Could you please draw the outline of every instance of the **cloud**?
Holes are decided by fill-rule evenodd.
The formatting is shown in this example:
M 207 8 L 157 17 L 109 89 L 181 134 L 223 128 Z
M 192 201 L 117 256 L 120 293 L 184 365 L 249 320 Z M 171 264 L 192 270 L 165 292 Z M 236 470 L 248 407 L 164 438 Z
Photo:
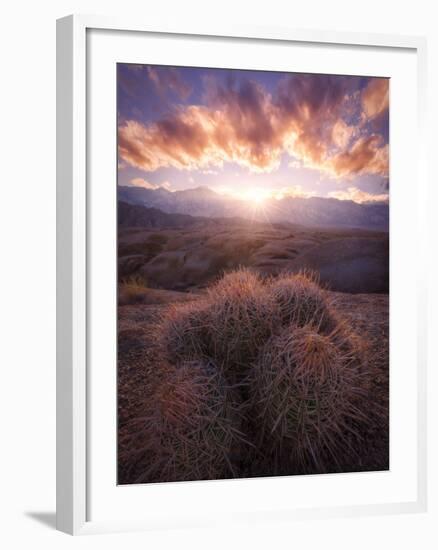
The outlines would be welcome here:
M 159 94 L 164 95 L 169 91 L 171 91 L 179 97 L 184 100 L 188 98 L 192 92 L 192 87 L 184 81 L 176 68 L 170 67 L 148 66 L 147 69 L 147 73 L 149 78 L 153 83 Z
M 349 143 L 351 139 L 356 133 L 356 128 L 352 126 L 347 125 L 342 119 L 338 119 L 335 123 L 332 128 L 332 141 L 340 148 L 344 149 Z
M 352 175 L 371 174 L 387 177 L 389 170 L 389 146 L 382 144 L 382 138 L 377 135 L 373 135 L 366 137 L 360 137 L 352 146 L 350 150 L 340 152 L 336 154 L 327 161 L 327 171 L 339 177 L 351 177 Z
M 163 188 L 170 191 L 171 190 L 171 186 L 169 182 L 165 181 L 159 184 L 155 184 L 148 181 L 142 178 L 137 177 L 130 180 L 129 185 L 129 186 L 142 187 L 142 188 L 154 190 L 159 188 Z
M 334 125 L 340 121 L 342 113 L 350 102 L 350 98 L 357 83 L 357 78 L 326 75 L 300 75 L 286 76 L 280 83 L 277 96 L 274 100 L 280 111 L 279 116 L 286 128 L 286 147 L 291 155 L 295 156 L 302 160 L 304 164 L 315 165 L 323 163 L 328 155 L 330 146 L 334 145 L 332 132 Z
M 279 200 L 287 197 L 296 198 L 310 198 L 316 196 L 316 191 L 307 191 L 303 189 L 299 184 L 294 186 L 284 187 L 272 193 L 273 197 Z
M 353 177 L 359 174 L 388 174 L 388 148 L 380 136 L 358 135 L 359 129 L 342 118 L 356 110 L 358 119 L 366 101 L 368 112 L 376 112 L 377 106 L 372 111 L 371 104 L 377 105 L 378 90 L 368 89 L 376 79 L 371 80 L 361 97 L 357 92 L 358 78 L 322 75 L 291 75 L 283 78 L 272 93 L 254 81 L 246 80 L 237 83 L 232 79 L 220 85 L 212 78 L 206 79 L 205 105 L 176 106 L 166 117 L 147 125 L 131 119 L 119 125 L 119 156 L 123 161 L 144 171 L 154 171 L 162 167 L 192 170 L 213 170 L 221 167 L 226 163 L 235 163 L 254 172 L 271 172 L 279 167 L 282 155 L 286 153 L 302 166 L 318 169 L 334 177 Z
M 356 187 L 350 187 L 345 191 L 340 190 L 338 191 L 333 191 L 327 194 L 329 197 L 338 199 L 339 200 L 348 200 L 353 201 L 359 203 L 387 203 L 389 199 L 389 195 L 385 193 L 386 194 L 372 194 L 361 190 Z
M 156 189 L 158 186 L 154 184 L 149 182 L 146 180 L 142 178 L 133 178 L 129 183 L 130 186 L 141 187 L 147 189 Z
M 389 79 L 383 78 L 373 78 L 363 91 L 361 99 L 365 115 L 369 118 L 373 118 L 388 110 L 389 106 Z
M 302 167 L 302 162 L 298 161 L 300 160 L 292 159 L 288 164 L 288 166 L 292 168 L 296 168 L 297 169 Z
M 258 130 L 257 123 L 251 121 L 248 115 L 239 127 L 228 110 L 211 110 L 203 106 L 189 106 L 158 122 L 147 126 L 133 120 L 128 121 L 119 128 L 119 154 L 122 159 L 133 166 L 146 171 L 154 171 L 161 167 L 172 167 L 180 169 L 209 169 L 223 166 L 224 162 L 234 162 L 253 171 L 269 171 L 278 166 L 281 152 L 281 142 L 275 145 L 274 140 L 257 134 Z

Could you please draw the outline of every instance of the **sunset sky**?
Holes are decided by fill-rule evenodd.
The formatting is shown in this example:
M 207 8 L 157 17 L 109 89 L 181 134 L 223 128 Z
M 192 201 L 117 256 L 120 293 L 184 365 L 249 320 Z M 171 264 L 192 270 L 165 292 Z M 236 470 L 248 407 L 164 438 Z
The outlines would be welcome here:
M 389 185 L 389 80 L 380 78 L 284 73 L 236 70 L 118 64 L 118 105 L 119 185 L 136 185 L 150 188 L 163 187 L 171 191 L 203 186 L 244 199 L 253 196 L 320 196 L 354 200 L 358 202 L 387 201 Z

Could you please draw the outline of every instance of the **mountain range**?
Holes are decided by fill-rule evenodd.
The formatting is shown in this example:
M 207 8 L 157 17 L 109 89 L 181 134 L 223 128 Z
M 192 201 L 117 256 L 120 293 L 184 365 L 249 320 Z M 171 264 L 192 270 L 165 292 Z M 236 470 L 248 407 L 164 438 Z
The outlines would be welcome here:
M 174 214 L 198 217 L 221 218 L 237 217 L 275 223 L 285 222 L 316 227 L 342 227 L 359 228 L 388 231 L 389 225 L 389 205 L 381 203 L 361 204 L 352 201 L 318 197 L 303 198 L 299 197 L 269 198 L 259 205 L 218 193 L 206 187 L 201 187 L 171 192 L 164 188 L 150 189 L 132 186 L 118 186 L 118 202 L 161 210 L 160 214 L 155 211 L 148 213 L 153 217 L 158 217 L 162 214 Z M 178 218 L 177 224 L 192 224 L 188 219 Z M 124 210 L 123 214 L 126 226 L 127 209 L 123 206 Z M 129 215 L 136 216 L 131 210 Z
M 173 228 L 182 228 L 195 226 L 204 218 L 199 218 L 185 214 L 170 214 L 162 211 L 156 208 L 151 208 L 140 205 L 127 203 L 120 200 L 118 202 L 118 223 L 119 227 L 139 227 L 152 229 Z

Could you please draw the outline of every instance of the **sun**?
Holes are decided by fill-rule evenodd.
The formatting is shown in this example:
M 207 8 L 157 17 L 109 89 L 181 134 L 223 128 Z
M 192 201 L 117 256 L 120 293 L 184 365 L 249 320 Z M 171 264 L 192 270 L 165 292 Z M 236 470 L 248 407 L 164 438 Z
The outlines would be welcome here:
M 269 196 L 269 193 L 265 190 L 257 188 L 255 188 L 245 192 L 245 200 L 252 202 L 258 205 L 262 204 Z

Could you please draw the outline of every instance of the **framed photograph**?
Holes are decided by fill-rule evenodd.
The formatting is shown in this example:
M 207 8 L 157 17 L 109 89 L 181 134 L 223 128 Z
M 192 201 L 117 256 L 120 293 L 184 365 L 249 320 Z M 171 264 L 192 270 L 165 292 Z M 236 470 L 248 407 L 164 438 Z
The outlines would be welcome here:
M 268 29 L 209 29 L 151 28 L 141 23 L 87 16 L 71 16 L 57 21 L 57 214 L 58 218 L 57 447 L 57 528 L 70 534 L 269 520 L 420 511 L 426 509 L 426 409 L 424 231 L 425 171 L 423 133 L 425 114 L 425 42 L 419 38 Z

